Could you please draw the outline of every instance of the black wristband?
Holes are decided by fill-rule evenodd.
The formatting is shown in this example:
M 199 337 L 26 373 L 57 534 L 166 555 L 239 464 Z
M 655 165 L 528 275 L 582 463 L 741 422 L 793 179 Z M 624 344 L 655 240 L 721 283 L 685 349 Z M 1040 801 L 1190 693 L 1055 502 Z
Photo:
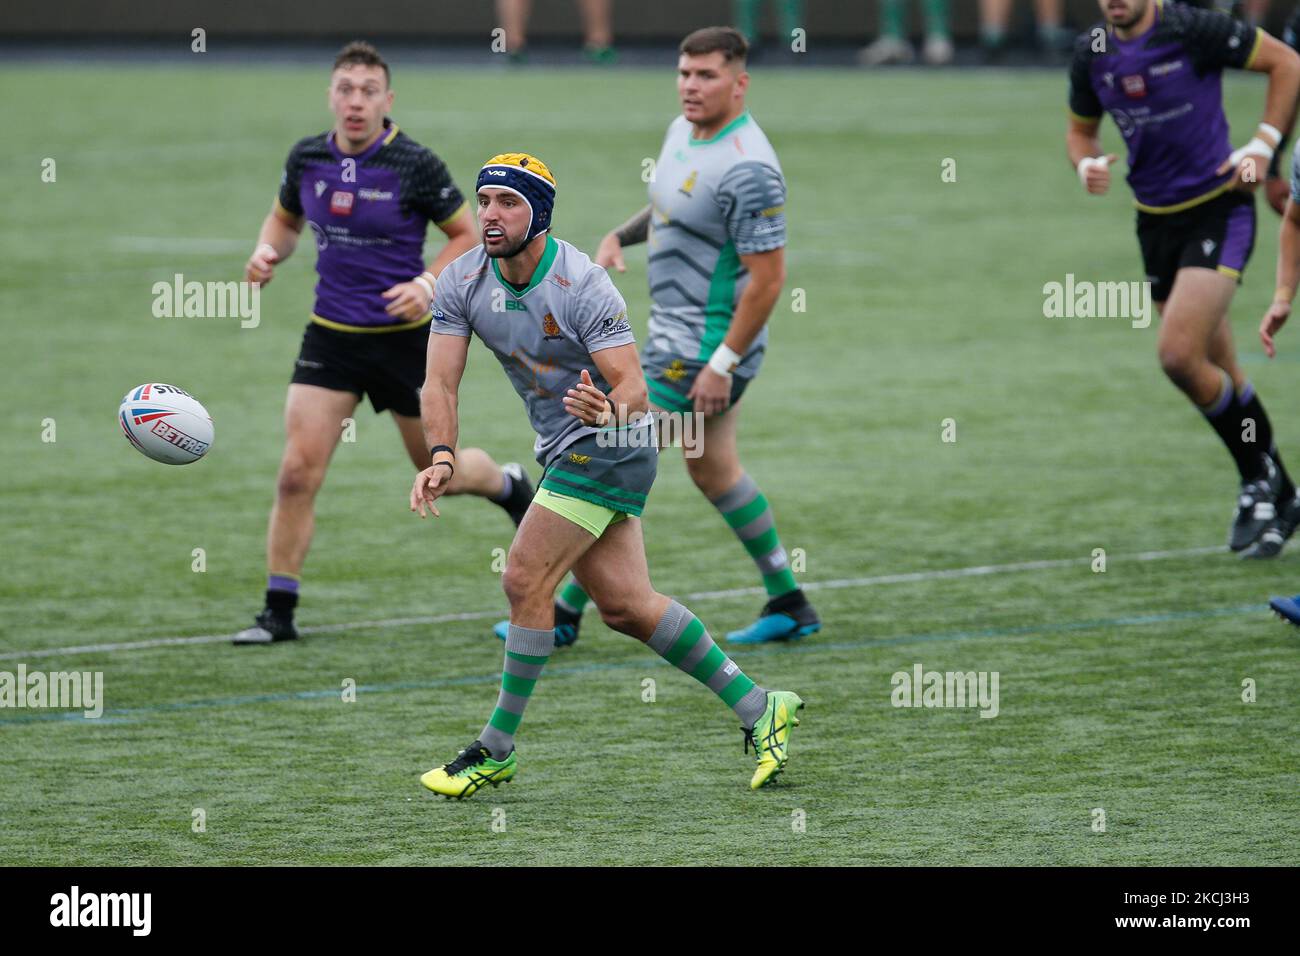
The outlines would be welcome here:
M 455 450 L 449 446 L 445 445 L 435 445 L 430 450 L 430 454 L 431 460 L 434 455 L 440 451 L 445 451 L 451 454 L 454 460 L 455 454 Z
M 433 463 L 430 467 L 434 467 L 438 465 L 445 465 L 450 469 L 449 480 L 454 474 L 454 464 L 450 461 L 444 459 Z

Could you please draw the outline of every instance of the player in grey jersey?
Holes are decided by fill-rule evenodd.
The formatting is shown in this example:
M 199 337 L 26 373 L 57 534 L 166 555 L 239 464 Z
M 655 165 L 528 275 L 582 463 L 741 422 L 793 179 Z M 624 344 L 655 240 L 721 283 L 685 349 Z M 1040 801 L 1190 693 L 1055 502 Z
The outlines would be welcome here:
M 698 457 L 684 456 L 689 475 L 735 533 L 755 563 L 769 598 L 755 624 L 727 635 L 729 642 L 754 643 L 798 638 L 821 629 L 820 619 L 796 582 L 766 498 L 742 466 L 736 447 L 738 401 L 759 370 L 767 345 L 766 323 L 785 283 L 785 185 L 777 155 L 745 105 L 747 43 L 736 29 L 711 26 L 688 35 L 680 46 L 677 87 L 683 113 L 669 127 L 650 186 L 651 204 L 602 241 L 594 259 L 598 265 L 623 270 L 622 247 L 649 240 L 648 275 L 652 302 L 648 342 L 640 356 L 654 412 L 705 416 Z M 588 596 L 570 582 L 557 599 L 557 644 L 572 643 Z
M 623 269 L 622 247 L 649 239 L 648 274 L 652 302 L 648 341 L 641 358 L 655 411 L 706 415 L 699 457 L 684 457 L 690 477 L 732 528 L 756 564 L 769 599 L 755 624 L 727 635 L 732 642 L 753 643 L 802 637 L 821 628 L 819 618 L 795 581 L 768 502 L 740 462 L 736 444 L 738 401 L 759 370 L 768 342 L 766 323 L 785 283 L 786 186 L 774 149 L 745 106 L 747 44 L 735 29 L 713 27 L 694 32 L 681 43 L 677 87 L 683 113 L 670 124 L 650 186 L 651 205 L 602 241 L 596 263 Z
M 455 470 L 458 389 L 467 358 L 469 335 L 476 334 L 495 355 L 524 403 L 537 437 L 535 451 L 544 468 L 542 483 L 512 542 L 502 583 L 511 607 L 501 689 L 495 709 L 478 737 L 455 759 L 422 775 L 424 787 L 456 799 L 514 778 L 517 764 L 513 740 L 527 703 L 554 645 L 554 590 L 570 570 L 594 598 L 608 627 L 636 638 L 706 686 L 735 712 L 759 762 L 750 784 L 754 790 L 774 780 L 787 760 L 789 733 L 804 702 L 793 692 L 768 691 L 754 683 L 715 645 L 701 622 L 684 606 L 652 589 L 638 520 L 655 475 L 657 448 L 652 436 L 601 435 L 610 428 L 649 432 L 647 393 L 623 301 L 607 274 L 576 248 L 549 235 L 556 180 L 537 157 L 513 152 L 492 157 L 479 173 L 477 198 L 482 247 L 466 253 L 447 266 L 436 285 L 421 412 L 433 463 L 416 478 L 409 505 L 423 516 L 444 491 Z M 600 779 L 598 759 L 572 769 L 584 779 Z
M 1300 283 L 1300 140 L 1292 153 L 1289 192 L 1283 213 L 1279 236 L 1274 297 L 1261 322 L 1259 334 L 1269 359 L 1276 356 L 1275 337 L 1289 317 L 1297 287 Z M 1300 503 L 1280 508 L 1274 520 L 1261 536 L 1259 545 L 1277 553 L 1300 525 Z M 1300 627 L 1300 595 L 1287 598 L 1275 598 L 1270 602 L 1273 610 Z

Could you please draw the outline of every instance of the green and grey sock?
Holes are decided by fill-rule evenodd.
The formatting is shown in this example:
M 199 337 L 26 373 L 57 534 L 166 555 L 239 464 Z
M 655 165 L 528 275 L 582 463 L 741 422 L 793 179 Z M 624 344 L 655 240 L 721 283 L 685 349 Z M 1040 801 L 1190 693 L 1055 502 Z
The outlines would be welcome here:
M 478 739 L 497 761 L 507 757 L 514 745 L 513 737 L 522 719 L 523 712 L 554 646 L 554 633 L 552 629 L 542 630 L 523 627 L 510 623 L 507 636 L 501 689 L 495 709 Z
M 556 603 L 566 610 L 576 615 L 581 615 L 590 598 L 576 580 L 571 577 L 565 585 L 556 599 Z
M 803 0 L 781 0 L 779 7 L 779 14 L 783 32 L 783 41 L 786 45 L 790 44 L 794 29 L 805 28 L 804 7 Z
M 708 687 L 737 714 L 743 726 L 750 728 L 766 709 L 766 691 L 745 675 L 736 664 L 719 649 L 703 625 L 691 611 L 676 601 L 672 601 L 646 644 L 667 661 Z
M 771 508 L 766 499 L 750 476 L 743 473 L 741 479 L 730 489 L 711 501 L 737 535 L 757 565 L 768 595 L 775 597 L 797 590 L 798 586 L 789 565 L 788 556 L 778 537 Z
M 762 0 L 733 0 L 733 14 L 736 28 L 751 44 L 756 41 L 760 8 Z
M 931 36 L 941 36 L 945 38 L 949 38 L 949 0 L 925 0 L 924 8 L 927 34 Z

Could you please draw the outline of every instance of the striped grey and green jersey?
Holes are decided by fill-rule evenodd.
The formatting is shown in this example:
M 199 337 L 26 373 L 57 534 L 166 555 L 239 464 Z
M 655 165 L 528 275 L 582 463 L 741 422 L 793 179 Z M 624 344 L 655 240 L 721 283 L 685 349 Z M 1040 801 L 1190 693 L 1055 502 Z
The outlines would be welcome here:
M 709 140 L 692 139 L 692 125 L 681 115 L 670 124 L 650 187 L 652 213 L 649 240 L 648 274 L 652 304 L 643 362 L 665 364 L 675 358 L 706 361 L 722 342 L 749 276 L 738 256 L 785 247 L 785 181 L 772 145 L 747 110 Z M 767 341 L 766 326 L 751 345 L 735 373 L 748 377 L 756 373 Z
M 578 439 L 597 432 L 566 411 L 562 401 L 567 391 L 579 382 L 581 370 L 588 369 L 596 387 L 607 393 L 611 388 L 592 359 L 593 352 L 634 343 L 624 301 L 605 271 L 575 246 L 547 235 L 544 252 L 529 284 L 522 292 L 512 288 L 502 279 L 497 260 L 488 258 L 480 245 L 451 262 L 438 278 L 432 309 L 431 334 L 463 336 L 477 335 L 496 356 L 525 405 L 536 436 L 535 453 L 539 463 L 545 464 Z

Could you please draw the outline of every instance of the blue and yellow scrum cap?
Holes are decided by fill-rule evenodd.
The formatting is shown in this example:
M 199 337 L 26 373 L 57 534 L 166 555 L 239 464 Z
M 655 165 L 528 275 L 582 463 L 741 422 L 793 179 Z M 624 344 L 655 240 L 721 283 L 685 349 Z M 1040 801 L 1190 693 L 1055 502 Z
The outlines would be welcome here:
M 556 182 L 548 167 L 540 160 L 526 153 L 506 153 L 494 156 L 481 168 L 477 181 L 476 190 L 486 186 L 506 189 L 519 195 L 530 208 L 531 220 L 526 242 L 550 229 L 556 192 Z

